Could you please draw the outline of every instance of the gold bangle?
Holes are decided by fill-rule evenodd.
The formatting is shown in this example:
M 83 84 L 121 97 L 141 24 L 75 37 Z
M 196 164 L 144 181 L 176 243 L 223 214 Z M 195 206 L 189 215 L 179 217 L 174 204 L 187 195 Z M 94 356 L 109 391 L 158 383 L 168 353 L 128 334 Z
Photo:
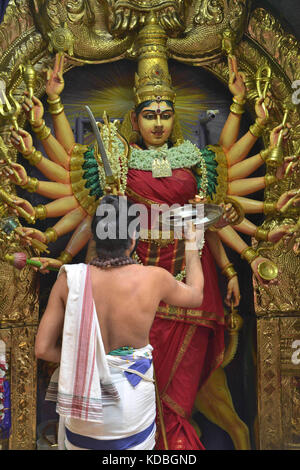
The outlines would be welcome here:
M 42 120 L 42 124 L 39 126 L 32 126 L 32 130 L 36 133 L 39 133 L 45 126 L 45 122 L 46 121 Z
M 32 129 L 40 140 L 44 140 L 48 138 L 51 133 L 51 129 L 50 128 L 46 126 L 44 119 L 42 123 L 40 126 L 36 127 L 32 127 Z
M 234 114 L 239 115 L 243 114 L 245 111 L 242 106 L 243 105 L 241 105 L 237 103 L 232 103 L 230 107 L 230 111 Z
M 35 210 L 35 215 L 36 219 L 38 219 L 42 220 L 46 219 L 47 215 L 46 206 L 41 204 L 39 204 L 34 208 Z
M 272 215 L 276 213 L 277 211 L 276 206 L 276 202 L 267 201 L 266 199 L 263 204 L 263 211 L 265 215 Z
M 21 188 L 27 190 L 27 191 L 32 193 L 37 191 L 38 184 L 39 182 L 37 178 L 33 177 L 28 177 L 28 180 L 26 184 L 20 186 Z
M 39 133 L 36 133 L 36 134 L 40 141 L 41 140 L 46 140 L 49 136 L 51 133 L 51 129 L 49 127 L 45 126 Z
M 227 197 L 223 200 L 225 204 L 230 203 L 233 207 L 237 213 L 238 217 L 238 219 L 233 223 L 228 224 L 230 225 L 239 225 L 243 220 L 245 216 L 245 214 L 244 210 L 242 206 L 238 201 L 233 198 L 235 197 L 225 196 Z
M 236 272 L 232 263 L 229 263 L 229 264 L 225 266 L 221 272 L 222 275 L 227 276 L 225 277 L 229 280 L 234 277 L 237 276 L 237 272 Z
M 53 115 L 57 115 L 64 111 L 64 106 L 62 105 L 60 97 L 59 97 L 54 100 L 51 100 L 47 99 L 47 103 L 49 104 L 48 111 Z
M 255 230 L 254 238 L 258 241 L 268 241 L 268 239 L 269 231 L 264 229 L 261 227 L 257 227 L 256 232 Z
M 264 131 L 264 127 L 260 124 L 256 120 L 254 124 L 253 124 L 249 127 L 249 131 L 253 136 L 258 138 L 261 137 Z
M 271 185 L 277 182 L 278 180 L 276 176 L 271 174 L 269 174 L 267 173 L 264 177 L 265 181 L 265 185 L 266 187 Z
M 259 255 L 253 248 L 249 247 L 248 247 L 242 251 L 241 254 L 241 258 L 244 259 L 250 264 L 252 263 L 254 259 L 256 259 Z
M 243 107 L 244 103 L 245 105 L 246 100 L 244 100 L 241 102 L 239 102 L 234 96 L 233 98 L 233 102 L 230 107 L 230 111 L 235 114 L 240 115 L 244 113 L 245 111 Z
M 47 243 L 47 244 L 51 242 L 55 242 L 57 240 L 58 236 L 58 235 L 54 228 L 50 227 L 46 229 L 45 234 L 46 239 Z
M 42 153 L 34 148 L 33 147 L 33 151 L 30 154 L 26 155 L 23 154 L 23 157 L 28 160 L 28 161 L 31 165 L 36 166 L 41 160 L 43 156 Z
M 266 162 L 267 159 L 270 153 L 270 149 L 268 148 L 266 149 L 264 149 L 259 152 L 259 154 L 263 161 Z
M 242 106 L 243 105 L 246 103 L 246 99 L 242 99 L 241 101 L 237 100 L 236 96 L 232 96 L 234 97 L 232 98 L 233 102 L 237 104 Z
M 52 100 L 48 98 L 47 99 L 47 103 L 51 105 L 53 105 L 57 104 L 61 102 L 61 99 L 59 95 L 58 97 L 53 100 Z
M 70 253 L 65 250 L 63 251 L 62 251 L 60 255 L 57 259 L 63 263 L 64 264 L 68 264 L 72 261 L 73 257 Z
M 64 106 L 61 104 L 60 106 L 54 105 L 56 106 L 49 106 L 48 111 L 49 111 L 51 115 L 57 115 L 61 114 L 64 110 Z

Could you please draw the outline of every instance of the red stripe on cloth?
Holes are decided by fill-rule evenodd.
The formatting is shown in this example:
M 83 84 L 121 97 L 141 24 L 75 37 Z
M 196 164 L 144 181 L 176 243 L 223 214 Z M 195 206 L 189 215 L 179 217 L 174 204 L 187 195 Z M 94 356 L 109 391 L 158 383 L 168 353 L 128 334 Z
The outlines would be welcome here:
M 90 394 L 92 382 L 92 378 L 94 373 L 95 361 L 96 346 L 95 344 L 96 338 L 94 333 L 94 344 L 93 353 L 92 366 L 89 383 L 87 396 L 90 397 Z M 88 406 L 86 409 L 86 420 L 88 417 Z
M 93 302 L 89 271 L 89 266 L 87 266 L 83 301 L 81 315 L 81 320 L 79 336 L 78 351 L 76 367 L 73 396 L 77 396 L 83 397 L 86 383 L 86 378 L 88 358 L 90 340 L 91 336 L 91 331 L 93 320 Z M 95 353 L 93 356 L 93 362 L 95 359 Z

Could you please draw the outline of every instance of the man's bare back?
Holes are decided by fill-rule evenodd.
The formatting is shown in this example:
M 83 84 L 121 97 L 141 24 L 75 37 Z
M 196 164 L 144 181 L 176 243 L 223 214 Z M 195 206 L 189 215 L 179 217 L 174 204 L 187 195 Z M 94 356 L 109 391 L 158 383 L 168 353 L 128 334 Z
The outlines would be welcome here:
M 143 347 L 149 343 L 149 332 L 160 300 L 172 305 L 191 308 L 201 306 L 203 294 L 203 273 L 197 250 L 188 250 L 186 254 L 186 284 L 176 281 L 174 277 L 163 268 L 137 265 L 133 264 L 109 269 L 100 269 L 94 266 L 90 266 L 92 291 L 106 354 L 125 345 L 137 348 Z M 65 308 L 68 296 L 67 274 L 63 272 L 58 278 L 52 289 L 46 310 L 42 318 L 39 328 L 36 341 L 36 357 L 53 362 L 59 362 L 61 352 L 60 339 L 63 328 Z
M 115 268 L 110 270 L 101 270 L 93 266 L 90 267 L 93 297 L 106 353 L 124 346 L 130 346 L 136 348 L 143 347 L 149 343 L 148 335 L 159 303 L 161 299 L 161 289 L 158 282 L 157 269 L 149 268 L 138 265 L 130 265 L 119 268 Z

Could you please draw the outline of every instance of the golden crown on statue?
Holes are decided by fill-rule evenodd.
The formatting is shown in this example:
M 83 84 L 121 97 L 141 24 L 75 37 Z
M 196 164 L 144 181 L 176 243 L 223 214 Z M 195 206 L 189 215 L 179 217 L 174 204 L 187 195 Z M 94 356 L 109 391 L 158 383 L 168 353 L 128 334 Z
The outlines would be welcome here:
M 155 13 L 151 12 L 148 17 L 145 26 L 140 32 L 137 39 L 138 57 L 138 72 L 135 76 L 135 83 L 134 90 L 136 106 L 145 101 L 152 100 L 163 101 L 168 100 L 174 102 L 176 95 L 174 91 L 168 69 L 168 64 L 167 49 L 166 45 L 167 41 L 167 35 L 163 28 L 158 23 Z

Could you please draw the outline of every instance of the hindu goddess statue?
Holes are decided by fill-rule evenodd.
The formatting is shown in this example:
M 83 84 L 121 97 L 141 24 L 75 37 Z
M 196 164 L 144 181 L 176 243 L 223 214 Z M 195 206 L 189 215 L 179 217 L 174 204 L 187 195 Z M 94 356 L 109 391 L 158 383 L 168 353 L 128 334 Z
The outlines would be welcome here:
M 150 342 L 154 348 L 154 367 L 162 410 L 156 449 L 175 449 L 194 450 L 203 448 L 196 431 L 189 421 L 197 392 L 213 371 L 222 363 L 224 348 L 224 313 L 223 302 L 218 286 L 216 263 L 228 280 L 226 303 L 238 305 L 240 296 L 237 274 L 224 249 L 222 240 L 248 261 L 258 281 L 266 285 L 271 281 L 264 278 L 261 267 L 268 265 L 268 260 L 262 257 L 244 242 L 236 230 L 274 243 L 291 232 L 288 226 L 279 227 L 269 232 L 260 229 L 245 218 L 244 213 L 263 212 L 265 203 L 244 197 L 285 176 L 287 166 L 291 167 L 289 158 L 279 169 L 271 182 L 266 177 L 248 178 L 265 160 L 267 154 L 262 152 L 246 159 L 267 121 L 271 105 L 270 98 L 260 98 L 255 107 L 257 118 L 246 134 L 238 140 L 241 119 L 244 109 L 246 90 L 243 77 L 238 71 L 235 56 L 229 56 L 229 88 L 233 95 L 233 104 L 217 145 L 209 145 L 202 150 L 182 137 L 174 105 L 176 96 L 169 77 L 164 31 L 151 19 L 139 34 L 140 48 L 135 85 L 135 107 L 127 113 L 122 124 L 112 123 L 106 118 L 100 128 L 111 164 L 119 182 L 118 190 L 133 201 L 144 204 L 150 213 L 152 204 L 183 205 L 191 201 L 207 201 L 229 207 L 229 214 L 223 223 L 206 231 L 204 245 L 201 251 L 201 259 L 205 278 L 203 303 L 196 309 L 177 308 L 160 303 L 150 334 Z M 105 175 L 97 147 L 81 145 L 76 143 L 59 97 L 64 87 L 62 54 L 57 54 L 54 69 L 48 72 L 46 90 L 48 97 L 49 110 L 52 115 L 55 137 L 44 124 L 42 103 L 36 98 L 26 98 L 23 106 L 34 131 L 43 144 L 48 159 L 34 149 L 30 134 L 22 129 L 12 131 L 11 141 L 28 161 L 37 167 L 51 181 L 40 181 L 28 177 L 24 168 L 16 163 L 7 175 L 17 183 L 16 172 L 21 186 L 54 200 L 48 204 L 34 208 L 17 198 L 14 203 L 23 207 L 35 218 L 62 217 L 57 223 L 43 233 L 33 228 L 20 227 L 20 233 L 25 241 L 37 240 L 45 245 L 70 231 L 74 232 L 66 248 L 58 259 L 39 257 L 45 272 L 49 266 L 58 267 L 69 262 L 91 239 L 90 224 L 99 200 L 105 192 Z M 153 240 L 150 233 L 143 231 L 136 250 L 136 259 L 143 264 L 160 266 L 170 271 L 179 280 L 183 282 L 185 275 L 184 242 L 171 234 L 166 239 L 161 231 Z M 280 197 L 274 210 L 279 210 L 296 195 L 289 192 Z M 276 145 L 282 125 L 271 131 L 270 148 Z M 158 48 L 152 48 L 154 39 L 159 37 Z M 92 243 L 87 258 L 92 257 Z

